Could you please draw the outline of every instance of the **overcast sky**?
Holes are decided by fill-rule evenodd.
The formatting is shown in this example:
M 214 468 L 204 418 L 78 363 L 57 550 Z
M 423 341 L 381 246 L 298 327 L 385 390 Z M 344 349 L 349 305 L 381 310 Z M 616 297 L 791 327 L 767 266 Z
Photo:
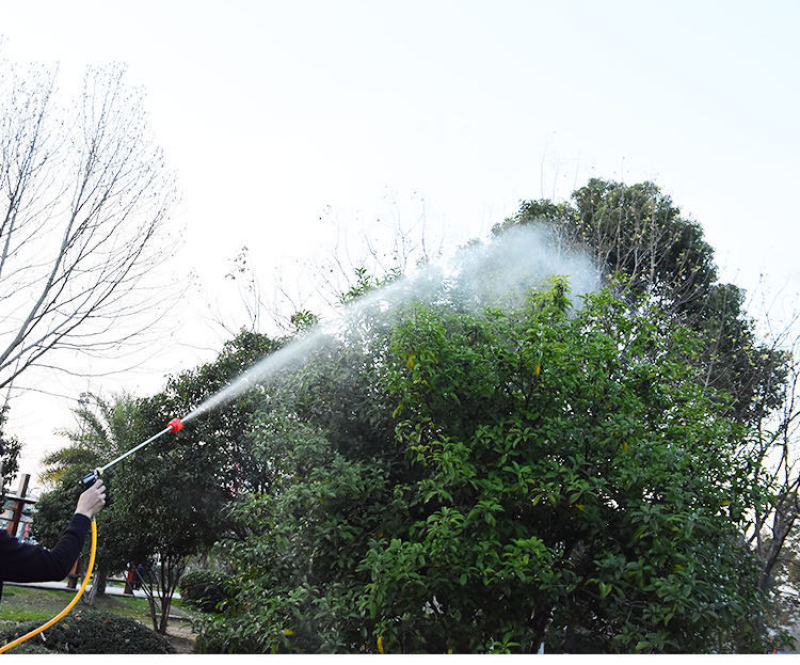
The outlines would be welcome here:
M 78 78 L 87 64 L 127 62 L 130 83 L 142 87 L 154 131 L 178 177 L 183 199 L 175 211 L 176 271 L 195 270 L 210 302 L 237 249 L 246 244 L 266 292 L 280 275 L 297 294 L 312 287 L 287 267 L 329 256 L 341 233 L 379 235 L 398 220 L 408 228 L 424 220 L 427 234 L 457 242 L 486 233 L 491 225 L 514 213 L 521 200 L 542 197 L 564 199 L 591 176 L 633 182 L 653 179 L 690 218 L 699 221 L 716 252 L 723 277 L 755 292 L 762 272 L 771 293 L 782 292 L 784 309 L 795 304 L 800 275 L 795 258 L 800 232 L 797 198 L 800 179 L 800 4 L 796 2 L 502 1 L 297 1 L 0 1 L 0 35 L 6 36 L 2 53 L 11 60 L 59 62 L 65 87 Z M 182 310 L 175 355 L 160 359 L 160 366 L 111 381 L 61 385 L 61 390 L 157 389 L 165 374 L 210 358 L 197 349 L 199 330 L 207 330 L 208 308 Z M 71 423 L 68 400 L 31 395 L 12 404 L 12 427 L 25 441 L 22 471 L 36 471 L 41 452 L 58 447 L 51 428 Z

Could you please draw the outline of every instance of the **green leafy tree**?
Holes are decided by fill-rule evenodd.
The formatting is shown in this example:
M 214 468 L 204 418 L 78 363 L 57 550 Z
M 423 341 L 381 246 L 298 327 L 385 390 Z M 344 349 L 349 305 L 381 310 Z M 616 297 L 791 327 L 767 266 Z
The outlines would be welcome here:
M 366 601 L 385 649 L 396 651 L 535 651 L 542 642 L 547 651 L 690 652 L 758 650 L 761 646 L 752 621 L 760 616 L 756 561 L 741 537 L 748 510 L 764 499 L 749 474 L 742 426 L 726 418 L 704 392 L 702 377 L 688 361 L 699 353 L 698 341 L 684 331 L 664 332 L 655 311 L 633 312 L 607 292 L 589 298 L 586 307 L 570 318 L 561 306 L 534 298 L 525 314 L 490 313 L 482 317 L 422 310 L 397 331 L 392 348 L 398 361 L 389 375 L 390 390 L 401 404 L 398 438 L 426 473 L 412 490 L 410 512 L 418 515 L 404 534 L 378 540 L 363 561 L 373 576 Z
M 687 325 L 701 335 L 704 345 L 696 361 L 705 371 L 704 385 L 729 394 L 734 398 L 731 406 L 737 418 L 753 424 L 780 404 L 781 386 L 786 376 L 786 355 L 778 350 L 756 342 L 753 323 L 743 310 L 744 292 L 733 284 L 719 284 L 712 246 L 708 244 L 699 223 L 682 216 L 679 208 L 655 184 L 648 182 L 630 185 L 593 178 L 572 194 L 572 202 L 558 204 L 545 200 L 523 202 L 515 216 L 494 227 L 494 234 L 500 234 L 519 225 L 544 224 L 554 229 L 563 244 L 587 250 L 607 275 L 625 275 L 624 291 L 634 299 L 644 293 L 652 295 L 664 313 L 676 317 L 678 325 Z
M 209 618 L 200 640 L 206 651 L 227 653 L 291 651 L 330 653 L 368 650 L 372 623 L 356 603 L 370 575 L 360 568 L 361 557 L 375 535 L 392 532 L 401 522 L 405 503 L 393 488 L 406 481 L 410 471 L 403 452 L 394 443 L 393 407 L 381 387 L 390 326 L 383 318 L 373 315 L 379 304 L 354 309 L 337 332 L 318 339 L 300 370 L 265 380 L 258 408 L 249 425 L 248 444 L 266 481 L 239 496 L 231 515 L 234 535 L 219 542 L 218 551 L 230 572 L 230 598 L 221 605 L 222 615 Z M 350 303 L 379 284 L 361 271 L 354 287 L 342 295 L 342 301 Z
M 253 391 L 247 392 L 191 421 L 181 435 L 184 439 L 189 438 L 195 455 L 204 459 L 204 465 L 220 487 L 224 487 L 230 495 L 245 489 L 259 486 L 265 480 L 257 461 L 253 458 L 247 435 L 250 417 L 259 408 L 263 398 L 263 392 L 256 387 Z M 225 344 L 215 360 L 169 378 L 163 391 L 153 400 L 158 406 L 158 416 L 164 423 L 173 417 L 183 417 L 228 385 L 247 369 L 266 356 L 281 348 L 285 340 L 274 340 L 263 334 L 243 330 Z M 302 320 L 307 322 L 307 312 Z
M 234 497 L 248 490 L 258 490 L 271 483 L 271 474 L 255 457 L 247 440 L 248 424 L 263 395 L 255 389 L 188 422 L 182 431 L 154 442 L 121 465 L 115 476 L 115 483 L 124 487 L 117 497 L 131 540 L 131 557 L 145 566 L 143 587 L 148 596 L 154 630 L 166 632 L 172 597 L 192 555 L 207 553 L 214 542 L 226 536 L 233 527 L 225 511 Z M 282 342 L 254 332 L 244 330 L 225 345 L 216 360 L 170 378 L 161 393 L 140 402 L 141 420 L 138 436 L 143 440 L 152 435 L 153 429 L 177 416 L 182 418 L 227 385 L 258 360 L 280 348 Z
M 37 503 L 37 512 L 33 527 L 36 538 L 49 547 L 55 544 L 72 516 L 79 495 L 85 488 L 80 481 L 90 471 L 106 464 L 140 442 L 138 436 L 142 429 L 139 400 L 125 393 L 108 399 L 88 393 L 83 395 L 80 405 L 74 411 L 77 426 L 59 433 L 71 443 L 45 457 L 43 461 L 45 468 L 40 478 L 52 488 L 41 496 Z M 109 491 L 109 505 L 97 516 L 98 542 L 96 580 L 88 600 L 92 603 L 96 594 L 104 595 L 106 581 L 110 575 L 125 570 L 130 562 L 130 531 L 125 525 L 125 518 L 115 500 L 118 490 L 111 471 L 103 477 Z M 84 553 L 90 548 L 88 542 L 84 547 Z
M 255 478 L 244 441 L 247 395 L 234 404 L 218 409 L 193 423 L 176 439 L 181 445 L 174 449 L 175 438 L 153 443 L 103 475 L 113 500 L 98 516 L 97 586 L 101 593 L 107 576 L 132 564 L 147 564 L 142 582 L 149 599 L 154 630 L 166 632 L 172 596 L 190 556 L 206 551 L 227 527 L 220 510 L 240 487 L 246 486 Z M 78 427 L 62 433 L 71 444 L 47 456 L 43 479 L 53 487 L 39 499 L 34 530 L 36 537 L 46 545 L 54 546 L 72 515 L 81 488 L 79 480 L 90 470 L 105 464 L 148 438 L 173 416 L 186 414 L 263 355 L 278 346 L 263 335 L 244 332 L 227 345 L 216 361 L 170 379 L 162 393 L 146 400 L 124 395 L 106 400 L 90 394 L 75 412 Z
M 760 650 L 755 621 L 760 617 L 756 562 L 742 539 L 746 514 L 765 499 L 750 475 L 746 428 L 722 414 L 721 395 L 711 399 L 692 360 L 701 352 L 695 336 L 664 321 L 644 302 L 631 306 L 606 292 L 590 298 L 580 311 L 568 313 L 567 286 L 562 280 L 518 310 L 469 313 L 446 303 L 413 308 L 386 330 L 378 328 L 370 344 L 349 344 L 347 335 L 308 366 L 253 422 L 252 442 L 257 455 L 274 476 L 268 491 L 254 492 L 235 509 L 239 537 L 221 545 L 230 573 L 229 597 L 203 627 L 200 643 L 211 652 L 428 652 L 535 651 L 543 641 L 548 651 L 627 652 Z
M 230 450 L 216 440 L 210 442 L 187 432 L 154 442 L 103 475 L 113 501 L 98 516 L 98 581 L 128 565 L 144 564 L 145 572 L 142 581 L 150 606 L 153 628 L 163 634 L 167 628 L 172 597 L 190 556 L 207 550 L 224 528 L 220 509 L 231 497 L 231 476 L 222 481 L 219 465 L 226 460 L 220 451 Z M 124 395 L 111 401 L 95 398 L 96 409 L 87 403 L 77 410 L 79 428 L 65 433 L 73 444 L 47 458 L 47 478 L 55 479 L 56 487 L 40 499 L 35 528 L 36 537 L 49 546 L 56 542 L 74 510 L 75 503 L 82 488 L 79 481 L 91 469 L 106 463 L 150 437 L 174 415 L 170 396 L 161 394 L 149 399 L 137 399 Z
M 158 439 L 121 463 L 114 472 L 115 502 L 120 528 L 125 531 L 128 560 L 143 565 L 142 586 L 148 598 L 154 631 L 166 634 L 173 595 L 190 558 L 207 550 L 225 528 L 221 515 L 222 508 L 231 498 L 230 490 L 220 484 L 216 466 L 218 459 L 211 446 L 192 437 L 191 433 L 185 430 Z M 164 412 L 167 401 L 162 394 L 141 401 L 136 437 L 140 442 L 158 432 L 169 419 Z
M 269 428 L 272 434 L 264 444 L 263 455 L 274 462 L 279 478 L 267 492 L 252 496 L 238 505 L 233 513 L 241 538 L 224 540 L 219 550 L 231 571 L 229 589 L 232 595 L 221 604 L 222 614 L 209 616 L 199 641 L 206 652 L 257 653 L 282 652 L 325 653 L 363 651 L 371 633 L 371 624 L 357 604 L 368 575 L 357 568 L 370 540 L 385 529 L 392 530 L 392 511 L 403 509 L 386 481 L 387 465 L 350 459 L 337 450 L 318 428 L 299 424 L 292 415 L 274 413 L 259 420 L 259 426 Z
M 673 310 L 683 312 L 700 312 L 717 274 L 713 259 L 713 250 L 704 239 L 701 226 L 693 221 L 683 218 L 669 196 L 664 195 L 655 184 L 647 182 L 629 185 L 592 178 L 585 186 L 575 191 L 572 196 L 573 203 L 556 204 L 548 200 L 523 202 L 517 215 L 494 227 L 495 234 L 513 226 L 545 222 L 558 230 L 563 242 L 583 248 L 591 253 L 599 266 L 609 274 L 622 273 L 629 277 L 629 289 L 635 293 L 647 292 L 659 298 Z
M 800 514 L 797 494 L 800 481 L 791 451 L 796 445 L 796 437 L 790 436 L 796 416 L 794 393 L 796 364 L 787 341 L 787 331 L 773 331 L 772 343 L 757 338 L 754 321 L 744 312 L 745 292 L 734 284 L 719 283 L 712 247 L 706 242 L 700 224 L 683 216 L 676 204 L 655 185 L 648 182 L 630 185 L 595 178 L 573 193 L 571 201 L 557 204 L 547 200 L 524 202 L 515 216 L 494 227 L 496 235 L 518 226 L 541 223 L 553 229 L 563 244 L 588 250 L 607 274 L 623 275 L 626 279 L 619 291 L 633 301 L 643 293 L 652 294 L 662 313 L 697 333 L 703 346 L 692 362 L 700 369 L 704 386 L 733 396 L 729 406 L 734 416 L 762 433 L 758 447 L 761 472 L 780 480 L 769 505 L 755 514 L 747 538 L 760 555 L 762 593 L 779 590 L 772 574 Z

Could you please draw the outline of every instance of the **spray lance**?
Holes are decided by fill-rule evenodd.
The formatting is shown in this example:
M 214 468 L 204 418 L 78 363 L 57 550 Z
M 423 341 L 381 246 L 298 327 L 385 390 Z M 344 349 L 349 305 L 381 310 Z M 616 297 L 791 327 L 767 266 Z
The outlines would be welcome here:
M 179 432 L 183 427 L 183 422 L 179 419 L 174 417 L 168 424 L 166 428 L 123 454 L 102 467 L 97 468 L 82 478 L 81 482 L 86 487 L 90 486 L 99 479 L 102 473 L 114 466 L 118 463 L 162 436 L 169 432 Z
M 64 610 L 41 626 L 10 642 L 0 647 L 0 654 L 5 652 L 42 632 L 59 621 L 71 611 L 81 597 L 88 583 L 94 566 L 97 544 L 97 528 L 94 518 L 91 522 L 91 543 L 90 558 L 85 576 L 80 588 L 75 596 Z M 81 483 L 85 488 L 94 484 L 103 473 L 123 460 L 169 432 L 179 432 L 184 426 L 180 419 L 174 417 L 168 424 L 166 428 L 118 457 L 102 467 L 97 468 L 82 478 Z

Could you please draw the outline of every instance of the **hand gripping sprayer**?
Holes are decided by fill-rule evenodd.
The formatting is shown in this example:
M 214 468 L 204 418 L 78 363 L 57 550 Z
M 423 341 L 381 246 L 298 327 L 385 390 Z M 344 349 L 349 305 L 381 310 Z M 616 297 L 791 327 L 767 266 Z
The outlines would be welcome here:
M 91 522 L 91 543 L 90 558 L 84 579 L 78 592 L 64 610 L 41 626 L 1 646 L 0 653 L 3 653 L 42 632 L 59 621 L 71 611 L 82 595 L 89 581 L 94 565 L 97 543 L 97 528 L 94 518 Z M 102 473 L 155 440 L 169 432 L 178 432 L 184 427 L 181 419 L 173 418 L 165 429 L 102 467 L 96 469 L 82 478 L 81 483 L 86 487 L 90 486 L 98 480 Z

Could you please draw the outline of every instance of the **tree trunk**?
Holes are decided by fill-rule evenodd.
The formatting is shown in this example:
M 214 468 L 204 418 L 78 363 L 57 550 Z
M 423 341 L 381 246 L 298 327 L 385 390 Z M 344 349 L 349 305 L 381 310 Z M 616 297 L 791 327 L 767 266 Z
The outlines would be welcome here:
M 161 601 L 162 609 L 159 626 L 158 632 L 163 635 L 167 633 L 169 614 L 171 606 L 171 595 L 166 597 L 162 597 Z
M 104 597 L 107 583 L 108 574 L 107 570 L 103 569 L 101 571 L 99 568 L 95 576 L 86 602 L 91 607 L 93 607 L 97 596 Z
M 159 632 L 159 627 L 154 596 L 152 594 L 148 594 L 147 596 L 150 614 L 150 616 L 154 631 Z

